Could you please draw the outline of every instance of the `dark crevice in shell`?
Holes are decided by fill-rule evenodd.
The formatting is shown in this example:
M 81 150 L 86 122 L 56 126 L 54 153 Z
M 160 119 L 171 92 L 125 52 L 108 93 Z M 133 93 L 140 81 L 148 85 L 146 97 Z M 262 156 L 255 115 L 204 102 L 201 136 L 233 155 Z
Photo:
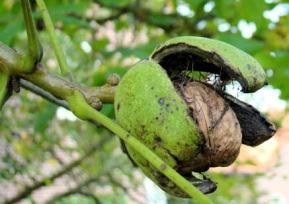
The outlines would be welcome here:
M 246 90 L 247 85 L 245 81 L 241 79 L 240 73 L 234 72 L 230 65 L 224 61 L 224 60 L 220 55 L 215 52 L 211 52 L 203 50 L 195 46 L 188 45 L 184 43 L 177 43 L 162 48 L 156 52 L 152 55 L 152 59 L 162 66 L 167 72 L 171 79 L 174 80 L 184 71 L 197 71 L 206 72 L 219 75 L 222 81 L 227 82 L 233 80 L 238 80 L 241 84 L 244 90 Z
M 187 176 L 184 175 L 185 178 L 187 179 L 202 192 L 206 194 L 213 193 L 217 188 L 217 187 L 216 183 L 209 178 L 202 174 L 200 174 L 204 177 L 201 179 L 200 179 L 196 177 L 192 174 L 191 174 Z
M 196 152 L 198 152 L 198 154 L 196 155 L 207 155 L 208 157 L 208 149 L 206 145 L 206 138 L 204 134 L 200 129 L 199 126 L 198 121 L 195 116 L 193 111 L 187 106 L 187 112 L 188 116 L 196 125 L 196 129 L 200 137 L 201 141 L 198 146 L 198 148 Z M 178 164 L 179 171 L 182 175 L 192 171 L 197 172 L 204 172 L 208 170 L 210 166 L 209 163 L 206 165 L 205 166 L 203 165 L 200 166 L 192 165 L 192 162 L 188 163 L 184 162 L 180 164 Z M 174 80 L 173 83 L 175 88 L 177 92 L 184 101 L 184 103 L 188 104 L 187 103 L 187 101 L 183 99 L 185 99 L 183 88 L 184 85 L 187 85 L 181 83 L 177 80 Z M 196 156 L 197 159 L 198 156 Z M 202 83 L 204 82 L 199 82 Z

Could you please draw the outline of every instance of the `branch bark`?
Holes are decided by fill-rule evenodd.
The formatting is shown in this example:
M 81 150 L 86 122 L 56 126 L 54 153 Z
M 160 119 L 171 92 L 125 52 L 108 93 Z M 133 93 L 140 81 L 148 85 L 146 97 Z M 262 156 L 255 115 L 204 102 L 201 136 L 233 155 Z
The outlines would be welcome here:
M 96 102 L 109 103 L 113 103 L 114 97 L 115 87 L 108 84 L 100 87 L 90 88 L 92 87 L 84 87 L 69 81 L 56 75 L 51 74 L 46 71 L 42 66 L 43 65 L 38 65 L 38 69 L 33 73 L 28 75 L 24 74 L 20 74 L 20 77 L 30 82 L 44 90 L 50 93 L 55 97 L 61 100 L 65 100 L 69 96 L 76 90 L 81 92 L 85 97 L 88 103 L 96 109 L 100 109 L 102 105 Z
M 126 14 L 124 13 L 131 14 L 136 19 L 140 22 L 146 23 L 153 26 L 161 28 L 166 32 L 172 32 L 176 33 L 178 29 L 184 30 L 185 28 L 188 32 L 198 34 L 209 37 L 210 34 L 203 31 L 197 29 L 197 25 L 200 21 L 205 20 L 211 19 L 216 16 L 210 13 L 206 14 L 202 13 L 203 7 L 206 2 L 201 3 L 195 12 L 195 16 L 193 17 L 182 16 L 178 13 L 174 12 L 174 13 L 167 14 L 162 12 L 156 12 L 150 9 L 146 8 L 140 7 L 141 2 L 137 1 L 127 5 L 123 6 L 119 6 L 107 5 L 102 1 L 98 0 L 93 1 L 102 7 L 106 7 L 117 11 L 121 14 Z M 161 21 L 154 20 L 158 17 L 161 18 L 171 19 L 165 23 L 161 23 Z
M 30 82 L 24 79 L 20 79 L 20 83 L 21 87 L 34 93 L 51 102 L 52 103 L 57 104 L 55 105 L 61 106 L 69 110 L 69 108 L 67 102 L 63 100 L 61 100 L 57 98 L 50 93 L 44 90 L 37 86 L 36 86 Z
M 108 176 L 112 170 L 116 168 L 121 165 L 122 162 L 121 161 L 117 161 L 107 167 L 103 168 L 100 173 L 97 174 L 99 175 L 95 175 L 91 177 L 86 178 L 86 179 L 79 183 L 74 187 L 69 189 L 65 192 L 61 193 L 50 199 L 47 203 L 53 203 L 59 199 L 70 195 L 76 194 L 80 194 L 85 195 L 90 197 L 94 196 L 97 200 L 97 196 L 93 193 L 90 193 L 84 189 L 87 188 L 90 184 L 101 181 L 98 179 L 101 178 L 103 176 Z
M 97 178 L 93 177 L 85 180 L 74 187 L 63 193 L 59 194 L 52 198 L 46 203 L 51 204 L 52 204 L 56 201 L 62 198 L 75 194 L 79 194 L 88 195 L 88 193 L 86 193 L 81 189 L 84 187 L 89 185 L 90 184 L 98 181 L 98 179 L 101 175 L 100 174 Z M 98 202 L 95 203 L 101 203 L 97 198 L 96 196 L 92 194 L 90 194 L 89 197 L 92 197 L 92 195 L 95 201 L 97 200 Z

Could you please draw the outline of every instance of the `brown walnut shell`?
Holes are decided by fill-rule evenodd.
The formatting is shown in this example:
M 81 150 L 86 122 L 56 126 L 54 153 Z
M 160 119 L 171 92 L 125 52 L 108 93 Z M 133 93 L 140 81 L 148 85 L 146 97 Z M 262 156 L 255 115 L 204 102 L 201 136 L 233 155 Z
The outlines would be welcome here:
M 241 128 L 237 118 L 234 112 L 229 105 L 210 85 L 195 81 L 193 81 L 180 88 L 180 91 L 189 108 L 190 115 L 195 121 L 201 134 L 204 138 L 204 146 L 200 161 L 195 164 L 194 166 L 202 169 L 207 167 L 226 166 L 230 165 L 238 156 L 242 140 Z M 200 169 L 195 169 L 193 170 L 197 171 Z

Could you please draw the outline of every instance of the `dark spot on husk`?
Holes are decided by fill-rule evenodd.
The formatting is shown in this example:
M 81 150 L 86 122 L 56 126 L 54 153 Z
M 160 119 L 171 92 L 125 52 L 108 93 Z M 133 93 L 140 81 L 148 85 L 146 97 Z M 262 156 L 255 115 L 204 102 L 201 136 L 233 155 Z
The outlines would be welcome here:
M 159 98 L 158 102 L 160 105 L 164 105 L 165 102 L 164 98 Z
M 140 125 L 140 137 L 145 138 L 147 134 L 146 126 L 144 125 Z
M 154 141 L 157 143 L 161 143 L 162 141 L 161 137 L 157 135 L 154 137 Z
M 120 103 L 118 103 L 117 106 L 117 111 L 119 111 L 120 107 Z
M 254 70 L 254 66 L 253 68 L 251 64 L 248 64 L 246 65 L 249 70 Z

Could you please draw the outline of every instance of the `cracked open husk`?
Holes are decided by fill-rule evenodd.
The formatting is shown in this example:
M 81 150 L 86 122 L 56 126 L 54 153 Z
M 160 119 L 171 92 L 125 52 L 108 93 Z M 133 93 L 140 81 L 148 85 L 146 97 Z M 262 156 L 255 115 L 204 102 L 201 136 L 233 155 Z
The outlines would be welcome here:
M 199 179 L 193 176 L 192 172 L 205 172 L 209 167 L 222 166 L 228 166 L 237 158 L 241 143 L 254 146 L 261 143 L 271 137 L 275 131 L 273 125 L 269 122 L 254 108 L 217 89 L 213 86 L 188 77 L 179 79 L 184 70 L 208 72 L 219 75 L 220 81 L 226 83 L 231 80 L 239 81 L 245 92 L 252 92 L 263 86 L 266 81 L 263 69 L 252 57 L 234 47 L 219 41 L 196 37 L 179 37 L 169 41 L 155 50 L 150 59 L 141 62 L 132 67 L 123 78 L 117 88 L 115 98 L 115 113 L 117 122 L 155 152 L 169 165 L 190 181 L 204 193 L 213 192 L 216 188 L 216 184 L 208 178 Z M 176 196 L 187 197 L 187 195 L 159 172 L 131 148 L 126 146 L 129 156 L 143 171 L 149 177 L 163 189 L 167 192 Z M 260 132 L 254 127 L 261 128 Z M 251 120 L 254 124 L 249 124 Z

